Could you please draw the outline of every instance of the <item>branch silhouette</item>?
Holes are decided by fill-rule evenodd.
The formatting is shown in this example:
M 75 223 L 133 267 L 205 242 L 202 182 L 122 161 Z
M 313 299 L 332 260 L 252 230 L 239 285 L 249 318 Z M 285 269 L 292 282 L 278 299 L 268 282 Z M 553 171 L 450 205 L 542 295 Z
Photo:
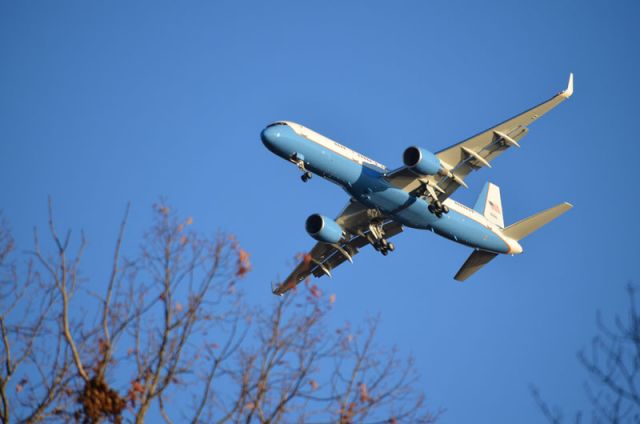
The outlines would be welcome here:
M 18 253 L 5 220 L 0 221 L 0 331 L 2 348 L 0 352 L 0 422 L 142 423 L 151 416 L 169 422 L 257 422 L 264 423 L 315 422 L 366 423 L 434 422 L 439 414 L 428 411 L 413 362 L 391 347 L 381 347 L 376 340 L 379 318 L 366 319 L 360 326 L 332 328 L 328 321 L 336 295 L 326 295 L 308 282 L 283 299 L 271 299 L 267 305 L 249 305 L 241 283 L 251 271 L 250 257 L 235 237 L 221 232 L 209 237 L 194 229 L 192 217 L 180 217 L 164 201 L 153 206 L 154 219 L 137 250 L 128 248 L 127 225 L 131 207 L 127 205 L 117 233 L 109 270 L 103 285 L 91 286 L 80 266 L 86 242 L 83 232 L 76 240 L 70 230 L 60 233 L 54 219 L 52 200 L 48 200 L 48 240 L 44 243 L 35 229 L 33 250 L 25 254 Z
M 596 316 L 597 333 L 592 340 L 590 348 L 580 350 L 577 355 L 578 360 L 588 375 L 588 379 L 584 384 L 585 393 L 591 405 L 591 411 L 578 411 L 572 420 L 577 423 L 582 422 L 585 416 L 589 416 L 592 422 L 620 423 L 625 422 L 640 422 L 640 396 L 638 389 L 640 382 L 640 315 L 638 311 L 638 287 L 631 283 L 627 285 L 628 310 L 624 316 L 616 315 L 611 323 L 606 323 L 599 311 Z M 531 392 L 540 410 L 549 423 L 557 424 L 565 422 L 562 411 L 559 407 L 552 407 L 543 400 L 537 387 L 531 386 Z

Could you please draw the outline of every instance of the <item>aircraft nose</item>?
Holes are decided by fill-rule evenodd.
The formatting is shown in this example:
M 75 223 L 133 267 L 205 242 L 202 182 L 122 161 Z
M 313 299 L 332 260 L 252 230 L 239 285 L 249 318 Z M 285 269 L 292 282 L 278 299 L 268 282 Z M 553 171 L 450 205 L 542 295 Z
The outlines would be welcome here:
M 263 129 L 261 133 L 261 139 L 263 143 L 268 149 L 273 151 L 275 147 L 276 147 L 278 143 L 278 139 L 280 138 L 283 125 L 270 125 Z

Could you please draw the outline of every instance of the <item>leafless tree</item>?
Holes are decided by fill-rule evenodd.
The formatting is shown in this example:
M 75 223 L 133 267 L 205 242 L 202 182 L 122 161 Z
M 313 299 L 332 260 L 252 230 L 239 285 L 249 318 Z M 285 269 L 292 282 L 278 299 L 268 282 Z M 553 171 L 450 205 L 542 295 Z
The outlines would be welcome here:
M 571 420 L 577 423 L 581 422 L 586 418 L 590 418 L 593 423 L 640 423 L 640 318 L 638 307 L 637 286 L 630 283 L 627 287 L 629 306 L 626 316 L 616 316 L 610 324 L 606 323 L 599 311 L 596 319 L 598 332 L 591 342 L 590 348 L 581 350 L 578 354 L 578 360 L 586 371 L 589 377 L 584 386 L 585 393 L 592 407 L 589 412 L 578 412 Z M 561 408 L 553 407 L 543 400 L 537 388 L 531 387 L 532 394 L 541 411 L 548 421 L 555 424 L 565 422 Z
M 75 239 L 69 230 L 60 236 L 49 201 L 48 237 L 52 250 L 41 243 L 38 231 L 34 231 L 34 250 L 19 255 L 5 221 L 0 222 L 0 327 L 2 339 L 0 382 L 0 422 L 22 422 L 142 422 L 151 415 L 166 422 L 256 422 L 267 423 L 294 422 L 433 422 L 437 416 L 427 411 L 412 360 L 403 358 L 394 348 L 384 349 L 374 341 L 379 319 L 369 319 L 359 328 L 344 327 L 329 329 L 328 320 L 336 297 L 307 284 L 283 299 L 275 299 L 268 307 L 247 304 L 240 282 L 251 269 L 248 255 L 234 237 L 220 233 L 209 238 L 193 230 L 193 218 L 180 218 L 164 204 L 154 205 L 154 221 L 136 253 L 123 254 L 129 207 L 124 214 L 116 241 L 109 274 L 100 284 L 90 283 L 79 267 L 86 244 L 84 233 Z

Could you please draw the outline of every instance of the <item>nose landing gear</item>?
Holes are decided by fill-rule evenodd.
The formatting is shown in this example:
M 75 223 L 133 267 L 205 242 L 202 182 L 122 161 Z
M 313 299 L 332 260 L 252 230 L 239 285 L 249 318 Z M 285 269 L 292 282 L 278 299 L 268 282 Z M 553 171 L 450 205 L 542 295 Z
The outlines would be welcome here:
M 312 173 L 306 169 L 304 162 L 304 158 L 301 154 L 295 153 L 290 157 L 290 161 L 294 163 L 303 173 L 302 177 L 301 175 L 301 180 L 306 183 L 306 182 L 312 178 Z

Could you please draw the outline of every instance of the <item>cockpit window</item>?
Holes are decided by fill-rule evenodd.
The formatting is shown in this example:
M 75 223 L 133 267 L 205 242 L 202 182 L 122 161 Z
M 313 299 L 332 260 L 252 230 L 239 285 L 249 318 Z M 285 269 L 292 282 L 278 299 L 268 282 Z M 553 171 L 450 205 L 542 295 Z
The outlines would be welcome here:
M 288 125 L 286 123 L 281 121 L 276 121 L 278 122 L 274 122 L 270 124 L 265 128 L 267 128 L 279 125 L 286 125 L 284 126 Z

